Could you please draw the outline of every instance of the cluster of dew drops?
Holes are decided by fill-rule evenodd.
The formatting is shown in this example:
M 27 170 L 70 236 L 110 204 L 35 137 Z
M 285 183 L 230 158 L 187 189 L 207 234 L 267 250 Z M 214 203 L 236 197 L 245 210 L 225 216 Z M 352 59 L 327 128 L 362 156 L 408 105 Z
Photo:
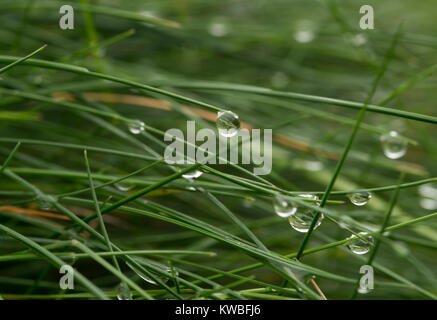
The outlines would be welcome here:
M 274 209 L 277 215 L 282 218 L 287 218 L 292 228 L 299 232 L 305 233 L 309 230 L 313 220 L 318 212 L 309 205 L 305 206 L 290 199 L 282 195 L 278 195 L 274 198 L 273 205 Z M 359 237 L 353 235 L 348 238 L 350 240 L 347 245 L 352 252 L 356 254 L 365 254 L 370 251 L 371 246 L 374 241 L 372 236 L 366 236 L 366 232 L 358 233 Z M 348 196 L 351 203 L 357 206 L 365 206 L 371 198 L 371 193 L 364 191 L 350 194 Z M 299 194 L 297 198 L 308 201 L 312 201 L 316 206 L 320 205 L 318 201 L 319 199 L 317 195 L 309 194 Z M 320 226 L 324 217 L 323 213 L 321 213 L 313 229 L 315 229 Z
M 306 233 L 309 229 L 313 220 L 317 213 L 310 205 L 305 206 L 294 201 L 282 195 L 278 195 L 274 198 L 273 205 L 274 209 L 278 216 L 282 218 L 287 218 L 292 228 L 299 232 Z M 384 155 L 390 159 L 398 159 L 405 155 L 407 147 L 407 143 L 405 139 L 401 138 L 396 131 L 391 131 L 383 135 L 380 138 Z M 219 133 L 222 137 L 229 138 L 235 136 L 238 132 L 240 128 L 240 120 L 237 114 L 228 110 L 218 111 L 216 125 Z M 348 246 L 353 253 L 360 254 L 364 254 L 368 252 L 373 241 L 372 236 L 362 237 L 357 237 L 353 234 L 349 239 L 358 238 L 348 242 Z M 365 191 L 349 194 L 348 197 L 351 203 L 357 206 L 364 206 L 371 198 L 371 194 Z M 128 124 L 129 131 L 133 134 L 139 134 L 144 131 L 145 127 L 144 121 L 134 120 Z M 318 196 L 311 194 L 301 194 L 297 196 L 305 201 L 309 201 L 316 205 L 320 205 Z M 201 170 L 193 170 L 181 176 L 191 182 L 203 174 Z M 115 185 L 120 191 L 129 191 L 133 186 L 127 183 L 119 183 Z M 49 202 L 43 200 L 39 203 L 42 210 L 49 210 L 51 206 Z M 315 225 L 314 229 L 319 227 L 325 216 L 321 213 Z M 188 190 L 195 190 L 192 186 Z
M 217 112 L 216 126 L 220 135 L 226 138 L 234 137 L 238 132 L 240 128 L 240 123 L 239 116 L 235 113 L 231 111 L 227 110 Z M 144 131 L 145 127 L 145 123 L 139 120 L 134 120 L 128 123 L 128 128 L 131 133 L 137 135 Z M 193 170 L 182 175 L 182 177 L 186 179 L 191 182 L 195 179 L 200 177 L 204 173 L 199 170 Z M 121 191 L 126 191 L 129 189 L 117 183 L 117 188 Z M 192 190 L 197 190 L 191 186 L 187 189 Z
M 217 117 L 216 124 L 219 134 L 224 137 L 229 138 L 235 136 L 238 132 L 240 128 L 240 121 L 238 115 L 230 111 L 219 111 Z M 132 294 L 128 287 L 125 283 L 120 283 L 117 289 L 118 293 L 116 297 L 120 300 L 132 300 Z M 145 125 L 142 121 L 136 120 L 128 124 L 129 131 L 133 134 L 140 134 L 144 129 Z M 191 182 L 195 179 L 200 177 L 203 173 L 201 170 L 192 170 L 181 176 Z M 124 183 L 119 183 L 115 186 L 121 191 L 127 191 L 131 189 L 131 185 Z M 156 284 L 156 283 L 128 264 L 142 279 L 152 284 Z M 197 190 L 193 187 L 189 187 L 189 190 Z M 171 271 L 167 268 L 166 272 L 170 272 Z M 166 268 L 161 266 L 161 270 Z
M 288 219 L 290 224 L 293 229 L 299 232 L 306 233 L 309 229 L 313 220 L 317 213 L 310 205 L 302 205 L 285 196 L 278 194 L 273 201 L 273 206 L 276 213 L 279 217 Z M 384 155 L 390 159 L 398 159 L 405 155 L 407 146 L 405 139 L 400 138 L 398 133 L 394 131 L 392 131 L 380 137 Z M 240 128 L 240 120 L 237 114 L 228 110 L 224 110 L 217 113 L 216 126 L 221 137 L 229 138 L 235 136 L 238 132 Z M 351 235 L 348 239 L 350 240 L 347 245 L 352 252 L 359 255 L 368 253 L 375 240 L 365 232 L 361 232 L 356 235 Z M 371 198 L 371 194 L 366 191 L 360 191 L 348 195 L 349 200 L 356 206 L 364 206 Z M 134 120 L 128 123 L 128 128 L 131 133 L 137 135 L 145 130 L 145 123 L 139 120 Z M 125 283 L 119 283 L 117 298 L 121 300 L 128 300 L 132 299 L 132 294 Z M 304 201 L 309 201 L 318 206 L 320 205 L 318 196 L 313 194 L 301 194 L 297 196 Z M 191 182 L 195 179 L 200 177 L 203 172 L 199 170 L 193 170 L 181 176 Z M 50 210 L 52 206 L 50 199 L 40 198 L 38 202 L 41 210 Z M 128 191 L 134 187 L 133 185 L 125 182 L 115 183 L 115 187 L 121 191 Z M 325 216 L 321 213 L 315 225 L 314 229 L 319 227 Z M 192 186 L 188 190 L 195 190 Z M 153 283 L 149 278 L 148 282 Z
M 278 194 L 273 201 L 273 206 L 276 213 L 279 217 L 288 219 L 290 224 L 293 229 L 299 232 L 306 233 L 309 229 L 314 218 L 318 212 L 310 205 L 302 205 L 285 196 Z M 386 157 L 390 159 L 398 159 L 402 157 L 406 154 L 407 146 L 407 141 L 403 138 L 394 130 L 380 136 L 383 152 Z M 240 128 L 240 120 L 237 114 L 229 110 L 222 110 L 217 113 L 216 126 L 221 137 L 229 138 L 235 136 L 238 132 Z M 372 236 L 368 236 L 364 231 L 356 235 L 352 235 L 347 239 L 351 239 L 346 246 L 355 254 L 364 254 L 368 253 L 374 240 Z M 352 193 L 348 195 L 350 202 L 356 206 L 364 206 L 371 198 L 371 194 L 366 191 Z M 129 123 L 129 131 L 133 134 L 139 134 L 144 131 L 145 125 L 141 120 L 135 120 Z M 312 202 L 316 206 L 320 206 L 318 196 L 313 194 L 300 194 L 297 197 L 304 201 Z M 193 170 L 181 176 L 191 182 L 203 174 L 201 170 Z M 320 213 L 314 229 L 320 226 L 324 218 L 323 213 Z M 188 190 L 196 190 L 192 186 Z
M 313 220 L 317 213 L 310 205 L 307 206 L 299 204 L 283 195 L 278 195 L 274 198 L 273 205 L 274 209 L 277 215 L 282 218 L 287 218 L 292 228 L 299 232 L 306 233 L 309 229 Z M 393 130 L 388 133 L 381 136 L 381 142 L 385 156 L 391 159 L 400 159 L 406 152 L 407 142 L 399 137 L 398 133 Z M 237 114 L 228 110 L 218 112 L 216 122 L 216 126 L 221 137 L 229 138 L 235 136 L 238 132 L 240 128 L 240 120 Z M 361 232 L 356 235 L 351 235 L 348 239 L 350 240 L 347 245 L 352 252 L 360 255 L 368 253 L 375 240 L 365 232 Z M 352 204 L 359 206 L 364 206 L 371 198 L 371 194 L 366 191 L 362 191 L 349 194 L 348 197 Z M 133 134 L 139 134 L 145 130 L 145 123 L 139 120 L 134 120 L 128 124 L 129 131 Z M 121 300 L 128 300 L 132 299 L 132 294 L 125 283 L 120 283 L 117 298 Z M 318 206 L 320 205 L 318 196 L 313 194 L 299 194 L 298 198 L 311 202 Z M 193 170 L 182 175 L 182 177 L 190 181 L 200 177 L 203 172 L 198 170 Z M 119 183 L 115 186 L 121 191 L 129 191 L 133 186 L 126 183 Z M 51 207 L 48 201 L 41 200 L 41 208 L 47 210 Z M 314 228 L 319 227 L 325 216 L 321 212 Z M 155 282 L 142 276 L 142 278 L 151 283 Z M 192 186 L 188 189 L 193 190 Z
M 277 215 L 282 218 L 287 218 L 292 228 L 297 231 L 307 233 L 313 220 L 318 212 L 309 206 L 304 206 L 295 202 L 291 199 L 282 195 L 277 195 L 273 201 L 273 206 Z M 390 159 L 398 159 L 406 154 L 407 142 L 405 139 L 400 137 L 396 131 L 391 131 L 383 135 L 380 138 L 384 155 Z M 347 247 L 354 253 L 360 255 L 365 254 L 369 252 L 374 242 L 373 237 L 364 232 L 351 235 L 348 239 Z M 372 197 L 371 193 L 364 191 L 359 191 L 347 195 L 351 203 L 356 206 L 363 206 L 367 204 Z M 309 194 L 301 194 L 296 197 L 308 201 L 308 198 L 318 206 L 319 204 L 317 195 Z M 314 227 L 314 229 L 321 225 L 324 215 L 321 213 Z
M 229 138 L 235 136 L 238 132 L 240 128 L 240 122 L 239 118 L 237 114 L 228 110 L 224 110 L 217 113 L 216 125 L 219 133 L 222 137 Z M 140 134 L 145 131 L 145 123 L 140 120 L 133 120 L 128 123 L 128 129 L 132 134 L 136 135 Z M 46 197 L 39 197 L 37 200 L 38 205 L 41 210 L 47 211 L 51 210 L 54 199 L 49 199 Z M 114 185 L 119 191 L 126 192 L 134 188 L 136 186 L 131 183 L 122 181 L 114 184 Z M 182 175 L 182 177 L 186 179 L 191 182 L 195 179 L 200 177 L 203 173 L 202 171 L 198 170 L 193 170 Z M 197 190 L 193 187 L 189 187 L 188 190 Z

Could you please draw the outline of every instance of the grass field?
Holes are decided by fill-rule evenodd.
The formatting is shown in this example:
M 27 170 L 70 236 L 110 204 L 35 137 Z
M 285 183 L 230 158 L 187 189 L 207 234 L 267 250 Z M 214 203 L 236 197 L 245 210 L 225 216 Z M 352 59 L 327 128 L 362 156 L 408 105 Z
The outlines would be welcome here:
M 280 0 L 160 0 L 144 1 L 88 0 L 68 1 L 1 0 L 0 11 L 0 299 L 432 299 L 437 299 L 437 91 L 436 26 L 434 1 Z M 226 110 L 231 117 L 218 124 L 218 128 L 272 129 L 272 149 L 263 155 L 273 160 L 270 174 L 254 175 L 255 163 L 171 164 L 163 157 L 169 142 L 163 139 L 168 129 L 187 131 L 187 121 L 195 121 L 196 128 L 217 131 L 216 117 Z M 374 7 L 374 29 L 360 30 L 360 7 L 366 3 Z M 61 29 L 59 7 L 70 4 L 74 10 L 74 29 Z M 66 264 L 74 268 L 74 289 L 60 287 L 60 268 Z M 363 266 L 373 267 L 374 288 L 362 288 Z

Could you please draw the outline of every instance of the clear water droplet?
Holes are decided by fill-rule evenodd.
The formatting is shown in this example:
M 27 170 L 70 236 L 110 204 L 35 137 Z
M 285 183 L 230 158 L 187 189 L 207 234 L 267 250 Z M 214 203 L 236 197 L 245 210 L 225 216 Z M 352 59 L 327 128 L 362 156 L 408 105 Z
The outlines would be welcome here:
M 312 222 L 317 213 L 317 211 L 311 208 L 301 205 L 297 205 L 296 212 L 292 215 L 288 217 L 289 222 L 293 229 L 299 232 L 304 232 L 302 233 L 308 232 Z M 316 195 L 308 194 L 302 194 L 298 197 L 305 198 L 314 200 L 318 200 L 318 197 Z M 321 223 L 324 218 L 324 214 L 320 214 L 320 215 L 315 225 L 314 229 L 320 226 Z M 315 205 L 320 205 L 316 201 Z
M 298 196 L 298 197 L 303 198 L 314 200 L 319 200 L 319 197 L 317 195 L 311 194 L 301 194 L 299 195 Z
M 167 282 L 172 275 L 171 270 L 169 267 L 159 263 L 153 261 L 147 260 L 147 263 L 163 271 L 168 274 L 168 277 L 165 276 L 149 269 L 148 270 L 154 277 L 158 278 L 165 283 L 166 282 Z M 147 275 L 133 266 L 127 262 L 126 261 L 126 265 L 131 269 L 141 278 L 145 281 L 151 284 L 156 285 L 157 285 L 157 283 Z M 176 269 L 175 272 L 175 276 L 178 276 L 178 273 Z
M 421 185 L 418 188 L 418 192 L 422 197 L 422 199 L 420 199 L 420 206 L 425 209 L 428 210 L 436 210 L 437 208 L 437 188 L 435 183 L 431 184 L 427 184 Z
M 208 31 L 210 34 L 211 35 L 215 37 L 221 37 L 226 36 L 229 32 L 229 28 L 227 24 L 223 22 L 219 21 L 214 21 L 210 23 L 208 27 Z
M 281 89 L 286 87 L 289 83 L 289 79 L 287 75 L 285 73 L 278 71 L 273 74 L 271 78 L 271 83 L 274 88 L 276 88 Z
M 363 237 L 363 239 L 359 238 L 355 235 L 351 235 L 348 239 L 354 239 L 347 243 L 347 247 L 354 253 L 360 255 L 362 255 L 368 253 L 374 241 L 373 237 L 369 235 L 368 236 L 366 232 L 361 232 L 357 234 Z
M 42 199 L 38 201 L 38 205 L 40 210 L 47 211 L 51 209 L 52 208 L 52 204 L 49 201 Z
M 347 35 L 346 39 L 355 46 L 358 47 L 362 46 L 366 44 L 368 40 L 366 35 L 361 33 L 357 33 L 359 34 L 351 34 Z
M 150 10 L 148 10 L 140 12 L 140 14 L 146 17 L 151 18 L 155 18 L 159 19 L 159 15 L 154 11 Z M 155 24 L 146 22 L 141 23 L 146 26 L 151 28 L 155 28 L 156 26 Z
M 114 186 L 120 191 L 121 191 L 125 192 L 130 190 L 134 188 L 134 185 L 130 183 L 126 182 L 119 182 L 114 184 Z
M 252 208 L 255 201 L 255 199 L 251 198 L 249 199 L 244 199 L 243 202 L 243 207 L 248 209 Z
M 296 30 L 294 34 L 294 38 L 297 42 L 302 43 L 308 43 L 314 40 L 315 36 L 315 35 L 314 31 L 315 27 L 313 22 L 309 20 L 302 20 L 297 23 Z
M 430 210 L 436 210 L 437 208 L 437 202 L 436 200 L 427 198 L 422 198 L 424 199 L 420 199 L 420 205 L 423 209 Z
M 322 162 L 316 161 L 305 161 L 302 163 L 302 167 L 305 169 L 309 171 L 318 171 L 322 170 L 324 166 Z
M 381 136 L 381 140 L 383 151 L 386 157 L 390 158 L 391 159 L 398 159 L 402 157 L 406 154 L 407 148 L 407 142 L 404 140 L 400 139 L 399 134 L 395 131 L 391 131 L 387 134 L 385 134 Z
M 147 10 L 140 12 L 140 14 L 146 17 L 155 18 L 159 17 L 158 16 L 156 13 L 156 12 L 150 10 Z
M 197 191 L 196 187 L 192 186 L 188 186 L 187 189 L 187 190 L 192 191 Z
M 119 300 L 132 300 L 133 295 L 126 283 L 122 282 L 118 287 L 118 291 L 117 298 Z
M 311 225 L 311 223 L 315 216 L 316 212 L 317 211 L 310 210 L 303 212 L 299 210 L 296 213 L 288 218 L 290 224 L 296 231 L 304 233 L 308 232 L 309 229 Z M 325 215 L 321 214 L 314 228 L 315 229 L 320 225 Z
M 418 187 L 418 191 L 421 196 L 429 198 L 437 198 L 437 187 L 434 185 L 436 184 L 423 184 Z
M 190 171 L 182 175 L 183 178 L 188 179 L 195 179 L 200 177 L 203 173 L 202 171 L 196 170 L 192 170 L 194 171 Z
M 282 218 L 286 218 L 292 215 L 296 212 L 297 209 L 295 205 L 285 197 L 281 195 L 277 195 L 274 199 L 273 203 L 274 209 L 277 215 Z
M 42 83 L 44 79 L 41 75 L 37 75 L 39 76 L 36 76 L 32 79 L 34 79 L 34 83 L 36 84 L 40 84 L 38 85 L 42 84 Z
M 144 131 L 145 126 L 144 122 L 143 122 L 139 120 L 137 120 L 130 122 L 128 125 L 129 131 L 133 134 L 138 134 Z
M 40 210 L 42 210 L 47 211 L 51 209 L 53 205 L 52 203 L 56 201 L 56 198 L 49 195 L 40 195 L 37 200 L 37 204 Z
M 348 195 L 349 200 L 350 198 L 351 203 L 357 206 L 363 206 L 368 203 L 372 196 L 371 195 L 369 192 L 364 191 L 362 192 L 356 192 Z
M 240 128 L 240 121 L 238 115 L 231 111 L 221 111 L 217 113 L 216 125 L 220 135 L 224 137 L 231 137 L 235 136 L 238 132 Z
M 303 43 L 307 43 L 311 42 L 314 38 L 314 34 L 313 31 L 309 30 L 299 30 L 295 33 L 294 37 L 297 42 Z

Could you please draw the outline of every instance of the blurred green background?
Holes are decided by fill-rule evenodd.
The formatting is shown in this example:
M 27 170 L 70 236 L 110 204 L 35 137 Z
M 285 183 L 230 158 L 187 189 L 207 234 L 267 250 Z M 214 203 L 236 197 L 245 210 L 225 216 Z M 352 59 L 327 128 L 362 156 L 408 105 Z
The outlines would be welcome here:
M 276 139 L 273 148 L 273 172 L 264 178 L 283 189 L 295 192 L 323 191 L 329 182 L 355 122 L 359 111 L 332 105 L 230 91 L 200 90 L 199 85 L 248 85 L 364 103 L 398 26 L 402 23 L 401 37 L 372 101 L 376 105 L 399 87 L 436 64 L 437 32 L 434 1 L 354 1 L 227 0 L 94 1 L 84 2 L 1 0 L 0 5 L 0 55 L 22 57 L 45 44 L 47 48 L 33 58 L 82 66 L 90 70 L 157 87 L 237 113 L 242 121 L 256 128 L 273 129 L 273 134 L 288 139 L 285 144 Z M 147 125 L 160 130 L 186 127 L 186 120 L 195 119 L 198 127 L 214 128 L 211 112 L 197 106 L 191 114 L 181 107 L 188 104 L 159 94 L 84 75 L 22 64 L 1 75 L 0 86 L 5 89 L 73 100 L 89 107 L 144 121 Z M 436 125 L 368 111 L 363 122 L 371 129 L 360 129 L 333 191 L 343 191 L 396 185 L 400 171 L 405 172 L 405 183 L 436 176 Z M 149 157 L 151 150 L 162 157 L 164 148 L 162 137 L 146 131 L 140 136 L 130 135 L 125 122 L 30 99 L 21 98 L 3 92 L 0 101 L 0 154 L 5 160 L 18 140 L 31 139 L 119 150 Z M 258 261 L 237 248 L 176 225 L 155 219 L 113 211 L 106 222 L 111 240 L 124 248 L 150 250 L 165 249 L 217 251 L 217 257 L 179 256 L 199 264 L 229 271 Z M 284 255 L 297 251 L 304 236 L 292 229 L 287 221 L 276 216 L 270 199 L 206 172 L 194 184 L 217 192 L 216 196 L 253 231 L 270 250 Z M 375 262 L 431 293 L 437 294 L 436 253 L 437 223 L 431 219 L 391 232 L 379 249 Z M 48 194 L 60 194 L 88 187 L 82 150 L 23 142 L 8 168 Z M 178 211 L 247 239 L 222 211 L 184 179 L 179 179 L 142 198 Z M 57 294 L 59 273 L 45 261 L 0 261 L 0 294 L 5 297 L 32 298 L 33 294 Z M 24 221 L 18 217 L 35 220 L 44 225 L 67 226 L 63 220 L 11 212 L 5 205 L 39 211 L 38 202 L 22 185 L 3 175 L 0 179 L 0 222 L 43 244 L 49 243 L 51 232 L 37 224 Z M 391 195 L 389 191 L 375 193 L 367 206 L 355 207 L 342 195 L 332 195 L 332 200 L 345 201 L 342 205 L 327 205 L 339 215 L 348 216 L 355 231 L 379 228 L 387 211 Z M 436 75 L 430 73 L 383 106 L 436 117 Z M 389 225 L 428 215 L 437 209 L 437 187 L 428 184 L 428 188 L 402 188 Z M 364 264 L 343 245 L 314 253 L 303 258 L 305 264 L 352 279 L 358 279 L 360 266 Z M 125 175 L 149 164 L 143 159 L 89 151 L 92 173 L 108 176 Z M 363 299 L 418 299 L 430 297 L 375 268 L 375 291 L 357 297 Z M 111 196 L 117 200 L 173 173 L 167 165 L 159 165 L 137 177 L 132 189 L 124 191 L 110 185 L 98 191 L 101 202 Z M 381 149 L 380 134 L 393 130 L 418 143 L 409 146 L 406 156 L 399 160 L 386 159 Z M 91 260 L 79 259 L 74 266 L 101 288 L 112 290 L 121 282 Z M 350 233 L 325 218 L 312 237 L 308 249 L 348 237 Z M 348 299 L 353 292 L 354 284 L 316 277 L 317 284 L 329 299 Z M 281 287 L 284 280 L 267 266 L 241 274 Z M 70 3 L 75 10 L 74 30 L 60 30 L 59 6 Z M 375 30 L 361 30 L 359 7 L 372 4 L 375 14 Z M 27 249 L 4 234 L 0 234 L 0 255 Z M 80 217 L 94 213 L 93 205 L 66 201 L 65 205 Z M 124 264 L 122 270 L 150 291 L 158 287 L 143 282 Z M 179 268 L 205 276 L 215 274 L 192 266 L 174 264 Z M 227 166 L 214 166 L 216 170 L 241 176 L 241 172 Z M 164 101 L 172 107 L 172 112 L 155 107 Z M 242 289 L 256 288 L 256 284 L 244 283 Z M 217 282 L 223 284 L 236 280 L 226 277 Z M 89 192 L 76 196 L 91 200 Z M 66 170 L 83 174 L 67 176 Z M 60 214 L 50 207 L 49 213 Z M 191 276 L 178 272 L 191 281 Z M 155 258 L 166 265 L 167 260 Z

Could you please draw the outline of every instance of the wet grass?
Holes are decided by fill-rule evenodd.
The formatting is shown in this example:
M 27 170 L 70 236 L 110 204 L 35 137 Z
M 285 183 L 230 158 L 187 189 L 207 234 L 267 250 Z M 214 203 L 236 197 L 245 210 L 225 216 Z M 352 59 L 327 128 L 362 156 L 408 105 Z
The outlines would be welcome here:
M 72 3 L 75 10 L 75 30 L 61 30 L 58 24 L 60 3 L 53 1 L 2 1 L 0 25 L 0 132 L 0 297 L 6 299 L 115 299 L 120 296 L 144 299 L 433 299 L 437 298 L 436 239 L 437 194 L 435 164 L 437 156 L 435 98 L 436 43 L 432 5 L 405 1 L 387 6 L 374 1 L 376 30 L 358 30 L 360 2 L 354 1 L 170 1 L 135 2 L 83 1 Z M 216 113 L 227 109 L 237 114 L 244 128 L 273 129 L 272 172 L 264 176 L 253 175 L 253 165 L 228 164 L 176 166 L 164 162 L 165 131 L 171 128 L 186 129 L 186 120 L 196 120 L 196 128 L 215 128 Z M 308 232 L 299 233 L 274 212 L 273 203 L 278 196 L 315 213 Z M 402 159 L 386 158 L 379 137 L 396 130 L 408 150 Z M 364 232 L 375 239 L 366 255 L 358 255 L 349 250 L 350 236 Z M 374 289 L 365 295 L 358 292 L 361 265 L 372 265 L 375 271 Z M 59 268 L 67 263 L 75 268 L 75 290 L 59 288 Z M 356 192 L 370 192 L 373 196 L 365 206 L 353 206 L 346 195 Z M 194 170 L 201 170 L 203 175 L 191 181 L 181 177 Z M 144 121 L 144 127 L 135 135 L 128 128 Z M 301 194 L 317 195 L 320 200 L 302 201 Z M 317 229 L 315 224 L 323 213 L 324 219 Z

